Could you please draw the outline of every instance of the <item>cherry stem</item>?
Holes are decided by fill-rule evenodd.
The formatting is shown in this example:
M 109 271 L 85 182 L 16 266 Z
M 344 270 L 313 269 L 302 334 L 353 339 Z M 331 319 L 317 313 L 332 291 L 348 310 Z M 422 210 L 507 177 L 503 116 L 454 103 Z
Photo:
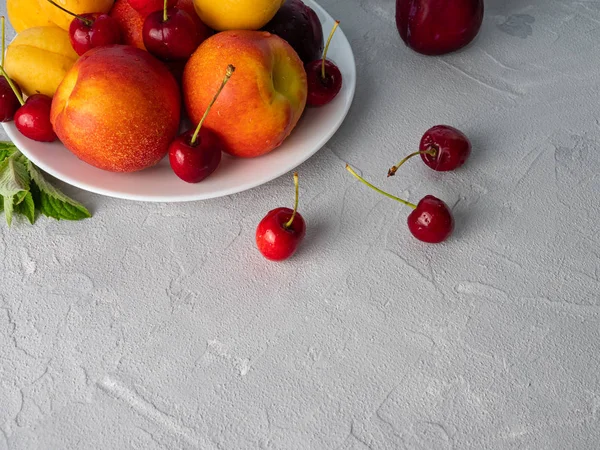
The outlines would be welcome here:
M 163 15 L 163 22 L 167 22 L 168 18 L 167 13 L 168 0 L 164 0 Z
M 0 73 L 6 80 L 14 94 L 22 107 L 25 103 L 21 94 L 14 83 L 8 75 L 4 69 L 5 49 L 5 17 L 1 15 L 0 19 L 1 37 L 1 48 L 2 54 L 1 58 Z
M 0 19 L 1 33 L 2 33 L 1 40 L 1 49 L 2 53 L 1 58 L 1 66 L 4 67 L 5 59 L 5 17 L 1 15 Z
M 198 135 L 203 124 L 212 106 L 213 106 L 221 92 L 227 83 L 230 78 L 236 70 L 234 66 L 230 64 L 227 67 L 225 77 L 220 87 L 211 101 L 206 110 L 201 120 L 197 126 L 195 131 L 190 142 L 192 146 L 196 143 Z
M 288 229 L 291 227 L 297 213 L 299 198 L 299 179 L 298 174 L 299 173 L 295 172 L 293 178 L 294 178 L 295 192 L 295 201 L 294 206 L 293 213 L 291 217 L 288 222 L 284 224 L 284 229 Z
M 25 103 L 21 94 L 13 82 L 4 69 L 4 67 L 0 66 L 0 71 L 1 75 L 5 78 L 15 95 L 21 106 L 23 106 Z
M 340 21 L 336 20 L 331 32 L 328 38 L 324 51 L 322 60 L 322 64 L 321 71 L 322 79 L 326 78 L 325 68 L 325 64 L 326 58 L 330 43 L 334 34 L 340 23 Z
M 86 26 L 90 27 L 93 25 L 94 21 L 83 17 L 70 11 L 59 5 L 52 0 L 46 0 L 50 3 L 64 12 L 82 21 Z
M 392 195 L 376 187 L 364 179 L 359 175 L 346 163 L 346 169 L 356 178 L 364 184 L 383 195 L 389 198 L 399 202 L 414 209 L 418 206 L 414 204 L 402 199 Z
M 426 154 L 430 155 L 434 157 L 437 155 L 437 150 L 434 148 L 429 148 L 428 150 L 422 151 L 418 151 L 411 154 L 406 157 L 396 165 L 390 168 L 387 177 L 394 176 L 398 169 L 406 162 L 413 157 L 419 155 Z

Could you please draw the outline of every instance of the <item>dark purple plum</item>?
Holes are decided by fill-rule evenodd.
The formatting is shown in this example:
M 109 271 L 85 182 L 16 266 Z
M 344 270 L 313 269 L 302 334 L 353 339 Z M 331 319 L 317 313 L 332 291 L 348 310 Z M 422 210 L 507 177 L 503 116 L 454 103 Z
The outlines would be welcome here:
M 323 51 L 324 44 L 322 27 L 317 15 L 314 11 L 300 0 L 287 0 L 268 24 L 262 29 L 285 39 L 295 50 L 301 59 L 305 64 L 320 58 Z

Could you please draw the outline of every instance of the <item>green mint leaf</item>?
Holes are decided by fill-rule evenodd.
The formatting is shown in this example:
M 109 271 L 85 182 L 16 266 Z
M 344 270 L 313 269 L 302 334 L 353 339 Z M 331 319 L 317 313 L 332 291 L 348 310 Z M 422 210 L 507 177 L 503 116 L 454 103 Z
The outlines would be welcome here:
M 1 194 L 0 196 L 0 212 L 3 212 L 4 210 L 4 198 Z
M 31 192 L 27 192 L 22 201 L 14 204 L 15 206 L 15 211 L 23 215 L 28 219 L 31 224 L 34 224 L 35 220 L 35 204 Z
M 38 208 L 42 214 L 60 220 L 79 220 L 91 217 L 90 213 L 83 205 L 67 196 L 48 182 L 34 164 L 27 160 L 26 166 L 32 181 L 39 191 L 39 199 Z
M 13 200 L 13 204 L 16 206 L 22 203 L 25 199 L 29 191 L 21 191 L 14 195 Z
M 9 227 L 11 226 L 12 222 L 13 211 L 14 209 L 13 196 L 4 196 L 3 205 L 5 216 L 6 221 Z
M 29 190 L 30 184 L 30 178 L 26 167 L 18 158 L 22 155 L 16 150 L 12 155 L 0 163 L 0 194 L 3 198 L 3 207 L 7 224 L 10 226 L 12 222 L 12 218 L 15 204 L 19 204 L 23 202 Z
M 7 196 L 12 196 L 22 191 L 28 191 L 29 189 L 30 179 L 29 174 L 25 165 L 16 158 L 21 154 L 19 152 L 4 160 L 0 165 L 0 195 Z
M 17 148 L 12 142 L 0 141 L 0 162 L 2 162 L 13 154 L 17 151 L 18 151 Z
M 17 147 L 10 141 L 0 141 L 0 150 L 8 149 L 17 150 Z

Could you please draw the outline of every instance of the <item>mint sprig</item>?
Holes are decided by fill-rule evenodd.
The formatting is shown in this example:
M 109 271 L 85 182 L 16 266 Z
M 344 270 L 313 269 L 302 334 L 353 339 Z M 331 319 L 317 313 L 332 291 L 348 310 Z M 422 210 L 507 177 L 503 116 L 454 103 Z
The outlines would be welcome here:
M 37 217 L 35 212 L 59 220 L 79 220 L 91 217 L 90 213 L 83 205 L 67 196 L 45 179 L 41 171 L 30 161 L 10 142 L 0 142 L 0 212 L 4 211 L 7 224 L 11 225 L 14 213 L 24 215 L 32 225 Z

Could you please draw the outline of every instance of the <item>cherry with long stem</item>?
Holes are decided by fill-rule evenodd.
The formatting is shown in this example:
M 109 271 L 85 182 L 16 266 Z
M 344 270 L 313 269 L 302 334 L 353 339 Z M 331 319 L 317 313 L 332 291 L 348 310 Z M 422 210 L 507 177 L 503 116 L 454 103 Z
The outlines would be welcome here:
M 310 106 L 322 106 L 328 104 L 337 96 L 341 89 L 343 80 L 341 72 L 337 66 L 331 61 L 326 58 L 329 47 L 334 34 L 339 25 L 340 21 L 336 21 L 328 38 L 324 51 L 322 59 L 316 60 L 309 63 L 305 66 L 307 77 L 307 104 Z
M 439 243 L 447 239 L 454 229 L 454 220 L 451 212 L 447 205 L 441 200 L 431 195 L 426 196 L 416 205 L 398 197 L 392 195 L 374 186 L 359 175 L 347 164 L 346 169 L 356 178 L 368 187 L 389 198 L 408 206 L 413 210 L 409 215 L 407 219 L 407 223 L 409 230 L 414 237 L 426 243 Z
M 412 153 L 406 157 L 395 166 L 391 167 L 388 172 L 388 177 L 394 175 L 401 165 L 413 157 L 419 155 L 424 163 L 433 170 L 441 172 L 454 170 L 460 167 L 466 162 L 470 155 L 472 146 L 470 141 L 464 133 L 453 127 L 446 125 L 436 125 L 425 132 L 421 139 L 419 146 L 419 151 Z
M 187 60 L 194 51 L 196 50 L 202 39 L 199 29 L 192 16 L 182 9 L 175 6 L 170 8 L 168 0 L 164 0 L 162 10 L 156 11 L 151 13 L 145 18 L 142 33 L 144 44 L 149 52 L 160 59 L 167 61 L 178 60 Z
M 213 105 L 235 70 L 234 66 L 228 65 L 225 76 L 221 85 L 205 112 L 202 118 L 195 129 L 191 129 L 180 135 L 170 144 L 168 153 L 170 164 L 175 174 L 181 179 L 189 183 L 197 183 L 205 179 L 215 171 L 221 162 L 223 145 L 221 139 L 214 133 L 210 130 L 202 127 L 205 120 Z
M 218 98 L 220 94 L 231 77 L 236 70 L 233 65 L 228 65 L 225 76 L 223 80 L 221 85 L 217 91 L 215 95 L 207 107 L 205 111 L 203 116 L 198 124 L 192 137 L 190 142 L 192 146 L 196 143 L 200 130 L 212 107 Z M 165 5 L 167 1 L 165 0 Z
M 294 254 L 305 235 L 306 231 L 306 224 L 302 216 L 298 211 L 299 190 L 298 173 L 294 173 L 295 196 L 294 209 L 282 207 L 271 210 L 267 214 L 260 222 L 257 227 L 255 236 L 257 247 L 263 256 L 268 259 L 274 261 L 281 261 L 290 257 Z
M 77 14 L 68 10 L 55 2 L 54 0 L 47 0 L 48 2 L 69 15 L 73 17 L 69 27 L 69 38 L 72 46 L 76 53 L 81 56 L 89 50 L 93 48 L 121 43 L 121 30 L 116 20 L 108 14 L 100 13 L 89 13 Z

